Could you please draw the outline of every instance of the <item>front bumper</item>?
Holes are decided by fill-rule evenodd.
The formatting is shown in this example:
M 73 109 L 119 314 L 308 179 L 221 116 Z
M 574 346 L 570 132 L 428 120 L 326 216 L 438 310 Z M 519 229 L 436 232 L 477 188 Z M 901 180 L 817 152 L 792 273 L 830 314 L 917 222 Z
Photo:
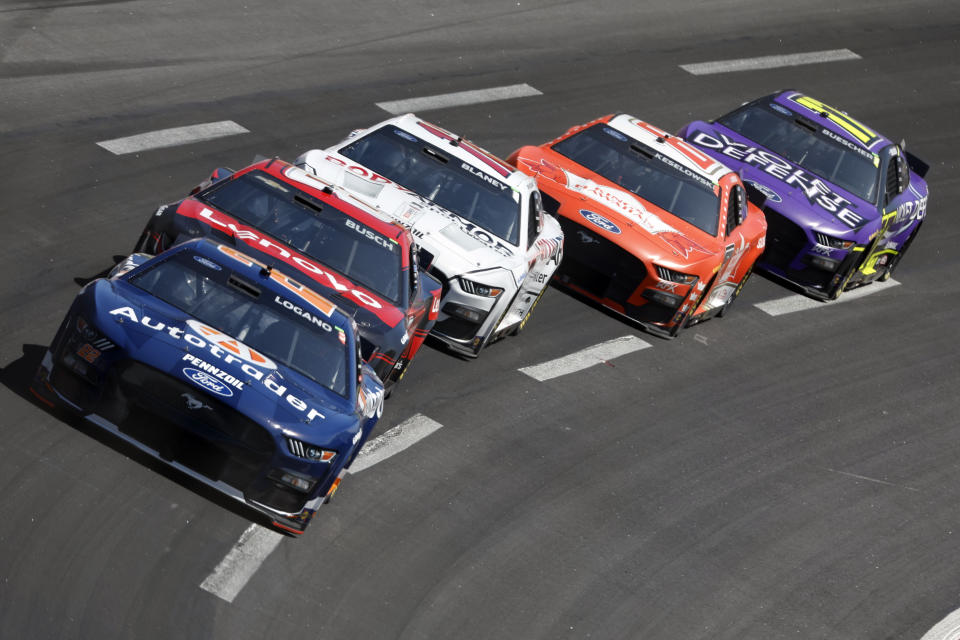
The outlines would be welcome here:
M 769 208 L 763 208 L 768 224 L 766 249 L 756 263 L 756 268 L 777 280 L 798 289 L 808 297 L 824 301 L 836 299 L 853 278 L 864 261 L 873 250 L 875 242 L 867 245 L 858 244 L 848 249 L 831 249 L 815 241 L 806 230 L 778 212 Z M 856 281 L 863 283 L 877 278 L 873 277 Z M 831 268 L 822 268 L 827 263 Z
M 490 285 L 503 289 L 496 298 L 477 295 L 464 290 L 457 276 L 449 277 L 433 269 L 431 273 L 443 283 L 443 289 L 438 316 L 430 335 L 441 341 L 453 352 L 469 357 L 476 357 L 485 344 L 490 340 L 501 319 L 508 309 L 517 291 L 516 285 L 502 277 Z
M 694 289 L 695 285 L 674 284 L 659 279 L 655 270 L 638 257 L 614 243 L 565 217 L 560 217 L 565 239 L 564 257 L 552 281 L 635 322 L 648 333 L 667 339 L 675 337 L 697 307 L 692 300 L 700 291 Z
M 197 481 L 267 516 L 274 526 L 292 533 L 302 533 L 319 507 L 328 501 L 337 488 L 344 471 L 341 455 L 331 463 L 322 464 L 323 474 L 304 474 L 305 466 L 318 466 L 293 457 L 265 428 L 189 386 L 138 363 L 133 365 L 153 372 L 157 378 L 132 393 L 130 384 L 122 382 L 120 376 L 112 376 L 98 389 L 60 364 L 55 364 L 53 355 L 49 350 L 45 355 L 32 387 L 35 395 L 48 404 L 66 407 L 86 420 Z M 184 416 L 164 404 L 165 396 L 179 392 L 182 386 L 185 393 L 201 398 L 212 417 L 205 424 Z M 295 472 L 316 479 L 315 489 L 306 495 L 270 477 L 278 470 Z M 144 374 L 129 367 L 123 374 L 134 378 Z

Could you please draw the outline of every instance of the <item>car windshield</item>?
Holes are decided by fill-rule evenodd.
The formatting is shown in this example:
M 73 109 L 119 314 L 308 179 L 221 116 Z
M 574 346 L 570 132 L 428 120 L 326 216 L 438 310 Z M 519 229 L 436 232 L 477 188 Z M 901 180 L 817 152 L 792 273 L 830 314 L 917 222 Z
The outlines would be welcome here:
M 434 146 L 393 125 L 388 125 L 375 130 L 340 150 L 341 154 L 406 188 L 423 196 L 513 245 L 519 244 L 520 195 L 497 178 L 479 170 Z
M 328 202 L 323 202 L 289 184 L 256 169 L 233 180 L 227 180 L 196 196 L 200 200 L 250 225 L 266 232 L 300 252 L 337 271 L 395 304 L 403 304 L 401 248 L 397 242 L 363 224 Z
M 720 118 L 717 122 L 827 181 L 837 185 L 862 199 L 872 203 L 876 203 L 880 176 L 879 166 L 873 154 L 850 143 L 849 146 L 833 139 L 836 135 L 808 120 L 790 112 L 779 105 L 773 108 L 761 103 L 752 103 Z
M 581 131 L 555 144 L 553 150 L 712 236 L 717 235 L 720 207 L 718 192 L 710 182 L 680 164 L 603 123 L 599 123 Z
M 189 252 L 181 252 L 168 259 L 131 276 L 130 283 L 188 314 L 205 324 L 307 377 L 346 398 L 348 390 L 348 354 L 342 329 L 305 312 L 302 306 L 242 279 L 223 266 L 205 257 Z M 294 307 L 304 313 L 295 313 Z

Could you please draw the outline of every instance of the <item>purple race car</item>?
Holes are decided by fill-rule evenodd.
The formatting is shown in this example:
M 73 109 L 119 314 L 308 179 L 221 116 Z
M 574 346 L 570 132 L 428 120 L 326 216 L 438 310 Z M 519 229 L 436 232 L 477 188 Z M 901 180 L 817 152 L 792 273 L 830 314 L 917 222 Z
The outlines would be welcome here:
M 752 201 L 764 209 L 768 225 L 765 250 L 756 267 L 801 288 L 807 295 L 819 299 L 836 299 L 842 291 L 874 281 L 888 279 L 915 237 L 926 213 L 928 188 L 923 178 L 929 167 L 919 159 L 845 113 L 796 91 L 785 91 L 753 100 L 709 123 L 695 120 L 678 133 L 703 151 L 741 173 Z

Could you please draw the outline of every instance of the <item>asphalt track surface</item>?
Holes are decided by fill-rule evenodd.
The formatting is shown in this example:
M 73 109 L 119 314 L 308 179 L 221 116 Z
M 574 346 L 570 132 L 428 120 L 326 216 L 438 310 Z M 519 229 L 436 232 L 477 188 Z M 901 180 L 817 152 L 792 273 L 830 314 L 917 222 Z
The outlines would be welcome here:
M 960 4 L 942 2 L 655 2 L 410 2 L 42 1 L 0 4 L 0 336 L 0 638 L 374 638 L 917 639 L 960 605 L 960 435 L 957 428 L 960 221 L 957 217 L 960 92 Z M 780 88 L 799 87 L 897 139 L 930 163 L 931 200 L 925 226 L 895 277 L 901 284 L 849 302 L 773 317 L 753 305 L 791 294 L 770 280 L 753 278 L 727 317 L 696 326 L 672 342 L 657 339 L 551 288 L 522 336 L 495 344 L 470 363 L 426 348 L 388 403 L 378 434 L 418 413 L 444 425 L 429 437 L 347 481 L 301 539 L 284 539 L 231 603 L 198 588 L 250 524 L 248 514 L 82 424 L 56 417 L 31 401 L 25 385 L 78 288 L 75 279 L 93 276 L 129 250 L 156 204 L 177 199 L 216 166 L 244 166 L 256 153 L 289 158 L 387 116 L 376 102 L 526 83 L 543 95 L 421 113 L 502 155 L 605 113 L 624 110 L 670 130 Z M 251 133 L 117 157 L 95 143 L 142 132 L 231 119 Z M 694 77 L 681 64 L 845 48 L 860 60 Z M 543 383 L 517 371 L 627 334 L 653 346 Z

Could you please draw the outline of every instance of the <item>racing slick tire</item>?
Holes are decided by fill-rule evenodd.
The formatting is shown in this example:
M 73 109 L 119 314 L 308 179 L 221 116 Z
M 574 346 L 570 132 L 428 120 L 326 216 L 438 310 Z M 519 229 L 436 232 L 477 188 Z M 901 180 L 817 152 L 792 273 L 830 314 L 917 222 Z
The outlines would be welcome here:
M 731 298 L 722 308 L 717 314 L 717 317 L 724 317 L 730 307 L 738 297 L 745 284 L 752 274 L 753 269 L 752 265 L 741 280 L 734 292 Z
M 923 223 L 917 225 L 903 245 L 900 252 L 896 257 L 894 261 L 878 279 L 879 282 L 884 282 L 890 279 L 898 266 L 901 260 L 911 245 Z
M 506 335 L 511 336 L 517 336 L 523 331 L 537 305 L 548 287 L 545 285 L 540 292 L 520 322 L 506 332 Z

